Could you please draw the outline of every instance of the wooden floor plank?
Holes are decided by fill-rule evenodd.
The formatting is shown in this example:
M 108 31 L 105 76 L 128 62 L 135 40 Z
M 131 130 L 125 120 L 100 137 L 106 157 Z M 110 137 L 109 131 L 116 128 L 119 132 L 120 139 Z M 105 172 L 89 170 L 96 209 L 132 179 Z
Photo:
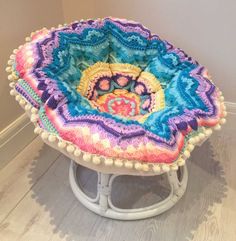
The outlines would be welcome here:
M 58 151 L 52 149 L 43 143 L 40 139 L 41 138 L 37 138 L 29 145 L 19 154 L 6 166 L 0 171 L 0 223 L 24 196 L 43 174 L 47 171 L 48 167 L 53 163 L 60 154 Z M 31 169 L 33 169 L 36 162 L 39 163 L 34 173 L 34 179 L 30 178 L 31 173 Z
M 31 240 L 35 241 L 40 240 L 47 240 L 50 235 L 56 230 L 56 225 L 58 225 L 63 217 L 68 211 L 75 199 L 71 192 L 67 181 L 64 181 L 68 175 L 67 165 L 69 161 L 62 159 L 65 158 L 61 155 L 44 176 L 42 180 L 41 178 L 36 185 L 34 185 L 21 202 L 17 206 L 14 211 L 3 222 L 0 227 L 0 232 L 3 236 L 9 238 L 5 240 Z M 40 192 L 40 196 L 36 195 Z

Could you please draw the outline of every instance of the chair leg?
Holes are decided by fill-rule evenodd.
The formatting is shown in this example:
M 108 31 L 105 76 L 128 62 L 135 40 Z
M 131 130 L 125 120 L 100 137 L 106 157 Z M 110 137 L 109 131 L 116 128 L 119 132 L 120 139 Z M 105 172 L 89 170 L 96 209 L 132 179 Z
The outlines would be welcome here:
M 108 196 L 110 195 L 111 189 L 111 185 L 109 185 L 109 181 L 111 176 L 110 174 L 106 174 L 98 172 L 98 180 L 97 190 L 99 198 L 99 202 L 98 202 L 101 209 L 104 213 L 108 208 Z
M 114 219 L 123 220 L 135 220 L 147 218 L 155 216 L 164 212 L 174 206 L 177 201 L 182 197 L 186 189 L 188 177 L 187 168 L 186 166 L 181 167 L 179 175 L 177 171 L 173 171 L 160 175 L 167 175 L 169 183 L 171 188 L 169 196 L 163 200 L 153 205 L 141 208 L 126 209 L 122 209 L 114 206 L 111 200 L 111 194 L 112 184 L 114 180 L 118 175 L 98 173 L 98 182 L 97 197 L 93 199 L 87 196 L 79 185 L 76 174 L 77 170 L 80 166 L 72 160 L 71 162 L 69 176 L 70 184 L 73 192 L 79 201 L 86 207 L 90 210 L 102 216 Z
M 180 169 L 177 171 L 171 171 L 167 173 L 167 176 L 170 184 L 173 190 L 173 194 L 175 195 L 177 199 L 183 195 L 186 189 L 188 177 L 187 169 L 186 165 L 182 167 L 180 167 Z M 181 173 L 181 180 L 179 180 L 178 175 L 178 171 Z

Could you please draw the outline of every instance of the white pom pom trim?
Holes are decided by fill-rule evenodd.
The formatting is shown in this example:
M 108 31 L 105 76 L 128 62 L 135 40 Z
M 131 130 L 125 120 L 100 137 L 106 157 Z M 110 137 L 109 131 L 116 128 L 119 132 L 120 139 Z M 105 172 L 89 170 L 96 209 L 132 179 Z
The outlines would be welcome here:
M 37 114 L 38 113 L 38 109 L 34 107 L 31 108 L 31 113 L 33 114 Z
M 101 158 L 99 156 L 95 156 L 92 158 L 92 162 L 96 165 L 100 164 L 101 162 Z
M 33 123 L 37 122 L 38 118 L 38 115 L 34 114 L 32 114 L 30 119 L 32 123 L 33 121 Z
M 142 169 L 144 172 L 148 172 L 149 170 L 149 165 L 147 163 L 143 163 L 142 165 Z
M 47 139 L 49 135 L 48 132 L 44 131 L 41 133 L 41 137 L 44 141 L 45 140 Z
M 220 119 L 220 124 L 225 124 L 226 123 L 226 119 L 225 118 L 221 118 L 223 119 Z
M 51 142 L 55 142 L 57 138 L 56 137 L 55 135 L 51 134 L 50 134 L 48 138 L 48 141 Z
M 156 173 L 160 173 L 161 171 L 160 165 L 158 164 L 154 164 L 153 167 L 153 171 Z
M 104 160 L 104 164 L 107 166 L 112 166 L 113 164 L 113 159 L 109 158 L 107 158 Z
M 214 130 L 218 130 L 216 131 L 221 130 L 221 126 L 222 125 L 218 124 L 214 127 Z
M 190 156 L 190 152 L 187 150 L 186 149 L 183 153 L 183 154 L 185 158 L 189 158 Z
M 43 131 L 42 130 L 41 128 L 37 126 L 38 127 L 35 127 L 34 132 L 35 134 L 39 134 Z
M 62 140 L 63 141 L 59 141 L 58 143 L 58 147 L 62 149 L 66 147 L 66 142 Z
M 74 152 L 74 155 L 77 157 L 81 155 L 81 150 L 77 148 L 76 148 Z
M 84 153 L 83 156 L 83 160 L 87 162 L 89 162 L 91 159 L 92 155 L 89 153 Z
M 31 106 L 28 102 L 25 106 L 25 110 L 28 111 L 31 109 Z
M 178 165 L 175 163 L 174 163 L 170 165 L 170 169 L 173 171 L 177 171 L 178 169 Z
M 170 170 L 170 166 L 167 164 L 163 164 L 162 163 L 161 168 L 163 171 L 164 172 L 169 172 Z
M 181 166 L 185 165 L 185 159 L 181 158 L 180 157 L 177 161 L 177 163 L 180 167 Z
M 129 169 L 132 169 L 133 168 L 133 164 L 132 161 L 125 161 L 124 166 Z
M 123 165 L 123 161 L 119 159 L 117 159 L 114 161 L 114 165 L 117 167 L 122 167 Z
M 134 165 L 135 169 L 139 171 L 143 170 L 142 169 L 142 164 L 138 162 L 137 161 Z
M 74 152 L 75 148 L 73 145 L 68 145 L 66 148 L 67 152 L 70 153 Z
M 16 93 L 15 89 L 11 89 L 13 90 L 10 90 L 10 95 L 15 96 L 17 92 Z
M 9 73 L 12 72 L 12 67 L 8 66 L 8 68 L 7 66 L 5 70 L 7 70 L 5 71 Z

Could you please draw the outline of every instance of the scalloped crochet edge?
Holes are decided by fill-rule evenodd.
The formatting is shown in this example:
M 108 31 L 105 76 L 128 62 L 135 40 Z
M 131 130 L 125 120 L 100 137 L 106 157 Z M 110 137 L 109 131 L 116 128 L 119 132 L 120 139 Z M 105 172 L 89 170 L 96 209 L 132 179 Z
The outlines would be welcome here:
M 220 95 L 219 99 L 223 109 L 223 115 L 218 124 L 211 128 L 202 127 L 190 138 L 186 137 L 187 141 L 184 148 L 180 153 L 178 158 L 173 163 L 155 163 L 112 158 L 95 154 L 93 154 L 83 151 L 71 142 L 67 141 L 56 135 L 46 131 L 39 127 L 37 123 L 38 119 L 38 110 L 34 107 L 21 95 L 15 90 L 15 84 L 19 79 L 12 66 L 14 63 L 16 52 L 24 45 L 20 45 L 18 49 L 14 49 L 9 61 L 7 62 L 8 66 L 5 70 L 9 73 L 8 78 L 10 82 L 10 95 L 15 96 L 15 98 L 30 117 L 31 122 L 33 122 L 35 126 L 34 132 L 40 135 L 43 141 L 72 159 L 79 164 L 86 166 L 94 170 L 99 171 L 97 170 L 107 173 L 114 173 L 134 175 L 158 175 L 170 171 L 177 171 L 179 167 L 185 165 L 186 159 L 190 158 L 191 153 L 196 145 L 200 146 L 203 142 L 209 138 L 213 131 L 211 130 L 220 130 L 222 124 L 225 124 L 227 114 L 223 96 L 221 91 L 219 91 Z M 58 29 L 63 27 L 68 25 L 67 24 L 62 25 L 58 25 Z M 31 37 L 26 37 L 26 42 L 31 41 Z M 40 30 L 31 33 L 31 36 L 40 31 Z M 52 30 L 56 28 L 51 28 Z

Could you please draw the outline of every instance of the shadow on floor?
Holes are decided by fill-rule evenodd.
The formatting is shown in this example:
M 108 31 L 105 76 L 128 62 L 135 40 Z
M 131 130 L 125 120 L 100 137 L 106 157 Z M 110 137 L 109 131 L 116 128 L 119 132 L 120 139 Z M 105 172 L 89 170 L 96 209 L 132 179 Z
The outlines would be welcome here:
M 211 208 L 215 203 L 221 203 L 227 192 L 227 185 L 225 179 L 225 174 L 221 163 L 216 160 L 214 149 L 208 140 L 201 148 L 196 148 L 193 153 L 191 159 L 188 163 L 189 175 L 189 180 L 187 190 L 184 196 L 173 208 L 161 215 L 149 219 L 138 221 L 120 221 L 112 220 L 100 217 L 83 207 L 75 198 L 70 188 L 68 181 L 68 174 L 69 162 L 68 158 L 62 156 L 50 166 L 42 179 L 32 189 L 34 195 L 32 197 L 50 213 L 51 223 L 54 227 L 55 235 L 61 236 L 61 240 L 98 241 L 128 241 L 132 240 L 149 241 L 159 240 L 164 241 L 183 241 L 192 240 L 194 231 L 205 221 L 212 215 Z M 133 179 L 126 177 L 125 181 L 120 180 L 116 185 L 123 185 L 123 187 L 117 187 L 116 197 L 120 197 L 120 202 L 121 206 L 130 205 L 125 199 L 126 195 L 130 201 L 132 197 L 137 201 L 134 201 L 134 205 L 140 206 L 142 203 L 162 197 L 166 191 L 163 187 L 165 181 L 161 180 L 161 185 L 157 188 L 156 181 L 156 177 L 138 178 Z M 30 176 L 30 180 L 34 183 L 36 182 L 35 173 L 48 161 L 43 158 L 44 148 L 49 148 L 44 145 L 37 159 L 32 165 Z M 93 186 L 89 185 L 95 177 L 90 171 L 88 175 L 84 174 L 84 185 L 88 184 L 88 192 L 92 192 Z M 135 187 L 130 184 L 135 182 Z M 130 188 L 130 193 L 127 188 Z

